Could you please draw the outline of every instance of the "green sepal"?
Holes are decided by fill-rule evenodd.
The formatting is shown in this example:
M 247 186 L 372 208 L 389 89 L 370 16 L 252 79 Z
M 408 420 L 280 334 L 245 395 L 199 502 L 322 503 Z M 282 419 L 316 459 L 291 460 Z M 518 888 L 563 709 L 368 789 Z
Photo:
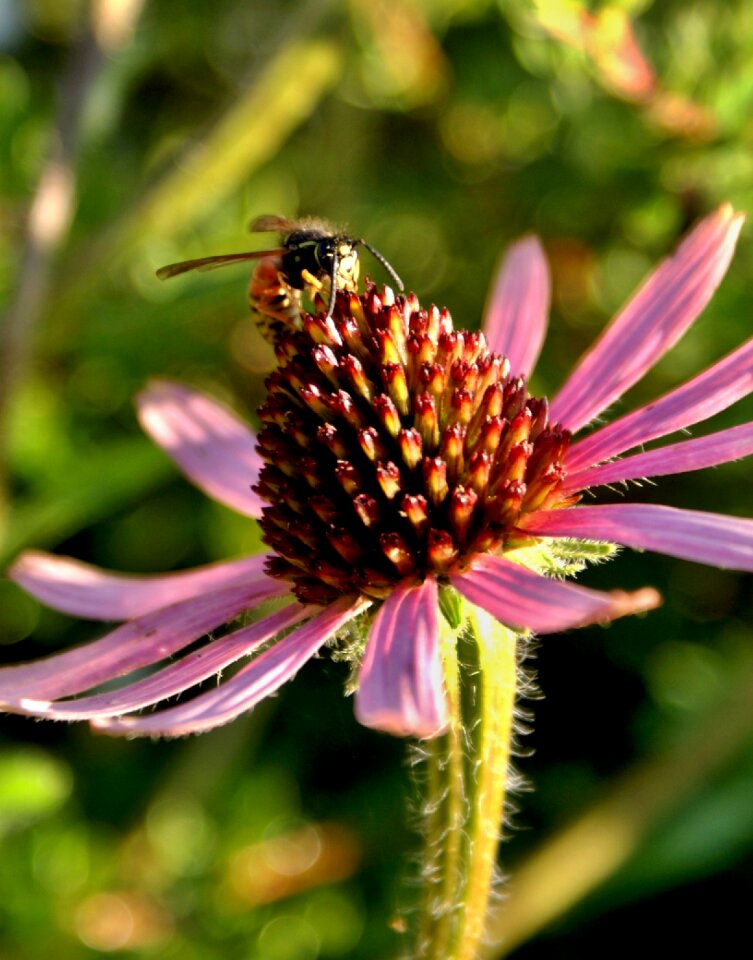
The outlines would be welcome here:
M 439 590 L 439 604 L 440 610 L 451 629 L 457 632 L 463 622 L 462 599 L 455 589 L 449 586 L 441 586 Z

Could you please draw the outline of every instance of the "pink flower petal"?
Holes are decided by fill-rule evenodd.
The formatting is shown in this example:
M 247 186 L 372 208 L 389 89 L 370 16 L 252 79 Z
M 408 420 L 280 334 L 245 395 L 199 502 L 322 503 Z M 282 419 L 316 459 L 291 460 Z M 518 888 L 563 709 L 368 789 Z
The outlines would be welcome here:
M 119 627 L 99 640 L 25 664 L 15 665 L 0 669 L 0 703 L 19 704 L 23 699 L 50 700 L 74 694 L 160 661 L 186 646 L 220 624 L 225 622 L 269 596 L 268 588 L 253 584 L 232 587 L 195 597 L 144 615 Z
M 362 598 L 345 597 L 332 603 L 309 621 L 265 651 L 230 679 L 213 690 L 200 694 L 191 701 L 156 713 L 110 719 L 94 718 L 92 725 L 108 734 L 135 736 L 178 736 L 205 731 L 226 723 L 255 706 L 258 702 L 275 691 L 298 671 L 337 630 L 367 607 L 370 602 Z
M 539 355 L 546 331 L 550 299 L 550 280 L 547 262 L 539 240 L 532 236 L 524 238 L 509 248 L 498 268 L 496 281 L 488 299 L 485 311 L 484 330 L 490 349 L 508 357 L 513 375 L 529 375 Z
M 471 602 L 486 610 L 503 623 L 518 629 L 527 629 L 537 633 L 551 633 L 596 622 L 602 622 L 655 607 L 660 603 L 660 596 L 650 587 L 631 593 L 621 591 L 601 592 L 542 576 L 502 557 L 490 555 L 479 555 L 473 558 L 468 568 L 451 574 L 450 579 L 453 586 Z
M 634 479 L 687 472 L 705 468 L 740 459 L 753 454 L 753 423 L 747 423 L 703 437 L 685 441 L 584 470 L 567 476 L 560 491 L 565 495 L 591 487 Z
M 372 626 L 360 675 L 355 704 L 355 715 L 360 723 L 398 736 L 433 737 L 444 730 L 448 721 L 440 648 L 437 583 L 431 576 L 419 586 L 398 586 L 381 606 Z
M 575 471 L 615 456 L 641 444 L 704 421 L 753 391 L 753 338 L 700 375 L 646 406 L 616 420 L 574 444 L 567 455 L 567 471 Z
M 22 555 L 6 574 L 42 603 L 73 616 L 102 620 L 122 620 L 129 619 L 194 596 L 225 587 L 244 584 L 262 589 L 266 586 L 270 596 L 281 593 L 280 583 L 264 575 L 263 568 L 266 557 L 262 555 L 243 558 L 235 561 L 212 564 L 183 572 L 152 576 L 127 575 L 110 572 L 76 560 L 30 550 Z
M 258 479 L 262 461 L 255 449 L 255 438 L 249 427 L 227 408 L 203 395 L 178 384 L 156 380 L 137 399 L 139 418 L 142 426 L 157 444 L 162 447 L 194 484 L 219 502 L 247 516 L 258 517 L 261 513 L 262 501 L 250 488 Z
M 526 519 L 525 530 L 539 536 L 568 537 L 607 541 L 638 549 L 649 550 L 718 567 L 753 571 L 753 520 L 737 517 L 650 504 L 614 504 L 538 512 Z
M 703 310 L 727 270 L 742 223 L 742 215 L 734 215 L 730 205 L 725 205 L 698 224 L 673 255 L 658 267 L 585 355 L 552 403 L 551 418 L 574 432 L 598 415 L 635 383 L 676 343 Z
M 212 640 L 205 646 L 149 676 L 135 681 L 120 689 L 64 702 L 37 701 L 25 699 L 7 709 L 13 712 L 55 720 L 79 720 L 117 715 L 152 705 L 182 692 L 201 682 L 239 659 L 252 653 L 258 646 L 285 629 L 316 612 L 316 608 L 293 603 L 257 622 L 219 639 Z

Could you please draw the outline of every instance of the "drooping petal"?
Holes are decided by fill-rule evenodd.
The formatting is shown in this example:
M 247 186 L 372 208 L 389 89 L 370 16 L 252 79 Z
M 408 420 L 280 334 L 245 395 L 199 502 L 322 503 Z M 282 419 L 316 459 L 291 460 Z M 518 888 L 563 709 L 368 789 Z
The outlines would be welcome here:
M 529 375 L 537 360 L 546 334 L 550 297 L 550 279 L 546 257 L 537 237 L 525 237 L 509 248 L 498 267 L 496 279 L 485 309 L 484 330 L 490 349 L 508 357 L 513 375 Z
M 686 428 L 707 419 L 753 392 L 753 338 L 703 373 L 651 403 L 599 429 L 573 445 L 568 452 L 566 462 L 568 471 L 575 471 L 615 456 L 646 442 Z
M 383 604 L 373 623 L 360 673 L 355 702 L 355 715 L 360 723 L 395 735 L 425 738 L 437 735 L 446 727 L 448 720 L 440 650 L 437 583 L 432 576 L 419 586 L 398 586 Z
M 184 648 L 207 632 L 268 597 L 267 587 L 240 585 L 201 595 L 152 612 L 122 625 L 102 638 L 84 645 L 28 663 L 0 668 L 0 704 L 19 703 L 21 699 L 50 700 L 72 695 L 157 662 Z
M 165 450 L 192 482 L 211 497 L 246 516 L 259 517 L 263 503 L 251 488 L 258 478 L 262 462 L 255 449 L 255 438 L 249 427 L 226 407 L 197 392 L 172 382 L 154 381 L 137 399 L 139 419 L 142 426 L 155 442 Z
M 151 576 L 128 575 L 111 572 L 73 559 L 30 550 L 21 555 L 6 575 L 45 605 L 71 615 L 89 619 L 108 620 L 122 620 L 129 619 L 194 596 L 225 587 L 243 584 L 269 590 L 269 597 L 279 594 L 284 588 L 263 573 L 266 557 L 262 555 L 209 565 L 182 572 Z
M 574 432 L 597 416 L 643 376 L 679 339 L 704 309 L 727 270 L 742 223 L 742 216 L 734 214 L 730 205 L 725 205 L 699 223 L 674 253 L 657 268 L 584 356 L 552 403 L 551 418 Z
M 731 428 L 703 437 L 681 442 L 567 475 L 561 489 L 562 494 L 566 495 L 586 488 L 628 480 L 682 473 L 709 467 L 750 456 L 753 452 L 753 422 Z
M 187 690 L 241 658 L 252 653 L 262 643 L 315 612 L 316 608 L 293 603 L 257 622 L 218 639 L 147 677 L 135 681 L 120 689 L 62 702 L 37 701 L 26 698 L 6 707 L 11 712 L 36 716 L 41 718 L 70 721 L 117 715 L 152 705 Z
M 660 596 L 650 587 L 631 593 L 620 591 L 601 592 L 542 576 L 502 557 L 491 555 L 477 555 L 466 569 L 452 573 L 450 579 L 453 586 L 470 601 L 486 610 L 503 623 L 519 629 L 527 629 L 537 633 L 552 633 L 596 622 L 602 622 L 656 607 L 660 602 Z
M 538 536 L 569 537 L 607 541 L 638 549 L 644 549 L 723 568 L 753 571 L 753 520 L 744 518 L 651 504 L 611 504 L 532 513 L 525 521 L 525 530 Z
M 252 708 L 261 700 L 274 692 L 300 669 L 338 629 L 368 606 L 370 601 L 350 596 L 335 601 L 300 627 L 265 651 L 229 680 L 212 690 L 199 695 L 189 702 L 155 713 L 109 719 L 94 718 L 92 725 L 108 734 L 134 736 L 178 736 L 205 731 L 224 724 Z

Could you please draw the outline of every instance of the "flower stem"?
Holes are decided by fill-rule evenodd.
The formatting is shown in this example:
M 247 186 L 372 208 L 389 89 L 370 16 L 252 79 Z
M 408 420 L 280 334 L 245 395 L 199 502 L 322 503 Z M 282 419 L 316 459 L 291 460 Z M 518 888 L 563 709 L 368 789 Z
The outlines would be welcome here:
M 422 877 L 423 884 L 417 955 L 422 960 L 475 960 L 482 939 L 494 878 L 508 777 L 517 677 L 516 634 L 473 605 L 464 602 L 459 631 L 449 631 L 445 648 L 445 675 L 451 718 L 447 734 L 429 743 L 425 751 L 426 768 L 424 812 L 425 853 Z

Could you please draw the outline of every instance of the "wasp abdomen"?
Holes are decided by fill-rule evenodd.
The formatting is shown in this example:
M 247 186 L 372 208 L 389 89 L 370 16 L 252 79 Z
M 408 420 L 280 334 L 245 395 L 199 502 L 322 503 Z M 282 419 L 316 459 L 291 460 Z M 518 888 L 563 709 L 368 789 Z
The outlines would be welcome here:
M 299 328 L 301 324 L 301 293 L 291 288 L 281 275 L 282 261 L 278 256 L 268 256 L 259 261 L 251 277 L 248 294 L 250 308 L 258 329 L 264 338 L 274 344 L 283 333 Z

